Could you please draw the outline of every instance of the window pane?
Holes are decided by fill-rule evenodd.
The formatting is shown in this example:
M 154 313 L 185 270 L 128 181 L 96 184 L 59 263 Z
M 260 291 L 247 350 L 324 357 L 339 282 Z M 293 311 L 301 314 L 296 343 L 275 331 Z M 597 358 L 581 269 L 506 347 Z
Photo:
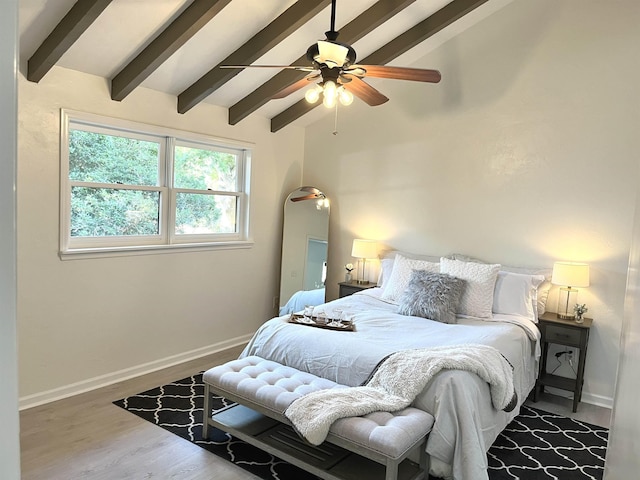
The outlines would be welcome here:
M 158 167 L 160 147 L 159 143 L 136 139 L 78 130 L 71 130 L 69 134 L 69 179 L 78 181 L 102 183 L 154 186 L 158 184 Z
M 182 193 L 176 193 L 176 234 L 205 234 L 236 233 L 236 196 L 230 196 Z
M 160 192 L 154 191 L 124 190 L 114 189 L 79 187 L 72 187 L 71 200 L 71 237 L 95 237 L 118 236 L 159 235 Z
M 174 162 L 174 184 L 176 188 L 224 191 L 237 192 L 237 165 L 238 159 L 236 154 L 181 146 L 176 146 Z

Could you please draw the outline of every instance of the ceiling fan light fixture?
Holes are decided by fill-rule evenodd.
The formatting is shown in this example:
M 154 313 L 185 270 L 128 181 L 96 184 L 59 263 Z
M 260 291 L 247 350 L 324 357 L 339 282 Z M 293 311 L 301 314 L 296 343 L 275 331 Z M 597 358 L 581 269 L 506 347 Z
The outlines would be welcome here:
M 342 67 L 347 59 L 347 55 L 349 51 L 348 48 L 337 43 L 326 41 L 317 41 L 318 49 L 318 55 L 313 59 L 321 64 L 329 64 L 330 61 L 333 65 L 333 66 Z
M 328 108 L 332 108 L 335 105 L 337 97 L 337 88 L 336 83 L 331 80 L 324 82 L 323 95 L 323 105 Z
M 344 88 L 344 86 L 340 86 L 338 89 L 338 96 L 340 103 L 344 106 L 348 106 L 352 104 L 354 99 L 354 98 L 353 94 Z
M 307 102 L 312 103 L 316 103 L 319 99 L 320 95 L 323 91 L 323 87 L 318 84 L 316 84 L 305 92 L 305 98 Z
M 307 59 L 311 62 L 318 68 L 323 65 L 325 65 L 330 68 L 346 68 L 355 62 L 356 58 L 356 52 L 351 46 L 335 41 L 326 40 L 319 41 L 311 45 L 307 50 L 306 55 Z
M 305 92 L 305 98 L 308 103 L 316 103 L 322 93 L 323 98 L 323 105 L 328 108 L 333 108 L 338 100 L 344 107 L 352 104 L 354 99 L 353 94 L 342 85 L 337 84 L 331 80 L 327 80 L 322 85 L 316 84 Z

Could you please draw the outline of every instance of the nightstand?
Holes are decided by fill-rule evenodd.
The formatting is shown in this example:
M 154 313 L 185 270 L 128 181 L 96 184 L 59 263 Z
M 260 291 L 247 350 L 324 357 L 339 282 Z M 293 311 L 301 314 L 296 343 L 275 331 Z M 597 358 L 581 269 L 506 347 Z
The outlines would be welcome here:
M 534 391 L 534 403 L 538 398 L 539 392 L 544 391 L 544 387 L 548 386 L 573 392 L 573 412 L 577 411 L 578 403 L 581 399 L 584 377 L 584 370 L 590 330 L 594 319 L 584 318 L 584 323 L 577 323 L 571 319 L 567 320 L 558 318 L 556 313 L 548 312 L 539 317 L 538 325 L 541 333 L 542 359 L 539 374 Z M 551 374 L 546 372 L 547 356 L 550 343 L 579 349 L 578 366 L 577 374 L 575 379 L 567 378 Z
M 349 282 L 339 282 L 339 298 L 345 297 L 353 294 L 360 291 L 378 286 L 374 283 L 361 284 L 354 281 Z

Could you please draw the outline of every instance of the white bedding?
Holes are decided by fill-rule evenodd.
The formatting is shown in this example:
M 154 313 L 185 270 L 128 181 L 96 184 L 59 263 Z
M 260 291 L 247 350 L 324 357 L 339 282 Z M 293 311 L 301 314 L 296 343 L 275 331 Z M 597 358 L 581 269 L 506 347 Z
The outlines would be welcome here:
M 459 318 L 457 324 L 445 324 L 421 318 L 396 314 L 397 306 L 381 301 L 381 288 L 374 288 L 315 307 L 325 310 L 330 318 L 335 310 L 341 309 L 352 314 L 356 327 L 354 332 L 328 330 L 287 323 L 288 315 L 271 319 L 258 330 L 240 356 L 255 355 L 350 386 L 357 386 L 363 383 L 382 359 L 393 352 L 407 349 L 472 343 L 488 345 L 497 348 L 514 367 L 514 384 L 520 405 L 534 386 L 537 369 L 539 332 L 534 323 L 521 317 L 497 315 L 490 321 L 467 317 Z M 452 475 L 455 480 L 488 480 L 486 452 L 500 432 L 519 411 L 519 407 L 510 412 L 497 411 L 492 407 L 488 384 L 472 373 L 459 370 L 449 370 L 438 373 L 415 400 L 414 405 L 434 415 L 435 423 L 427 443 L 427 451 L 432 459 L 431 474 L 444 477 Z
M 279 315 L 284 315 L 299 311 L 308 305 L 316 306 L 325 302 L 325 288 L 316 289 L 307 291 L 301 290 L 294 293 L 284 306 L 279 311 Z

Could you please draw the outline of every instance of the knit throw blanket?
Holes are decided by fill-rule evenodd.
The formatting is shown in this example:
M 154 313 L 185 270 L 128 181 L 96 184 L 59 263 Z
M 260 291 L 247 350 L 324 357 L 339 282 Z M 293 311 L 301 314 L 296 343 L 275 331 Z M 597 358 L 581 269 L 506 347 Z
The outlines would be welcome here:
M 455 369 L 468 371 L 476 374 L 489 384 L 493 407 L 499 410 L 511 411 L 517 403 L 517 396 L 514 390 L 512 365 L 495 348 L 483 345 L 468 344 L 461 345 L 399 351 L 384 358 L 363 386 L 341 389 L 320 390 L 303 396 L 291 403 L 284 413 L 300 436 L 312 444 L 319 445 L 325 440 L 332 423 L 341 418 L 366 415 L 375 411 L 397 411 L 409 406 L 432 378 L 443 369 Z

